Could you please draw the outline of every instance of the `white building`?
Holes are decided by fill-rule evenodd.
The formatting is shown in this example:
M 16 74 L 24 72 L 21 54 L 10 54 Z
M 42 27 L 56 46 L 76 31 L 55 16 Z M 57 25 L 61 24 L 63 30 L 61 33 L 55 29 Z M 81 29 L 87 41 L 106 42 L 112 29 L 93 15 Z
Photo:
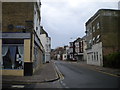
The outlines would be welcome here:
M 50 57 L 51 47 L 51 39 L 52 38 L 48 37 L 48 33 L 42 28 L 44 27 L 41 27 L 40 38 L 40 39 L 45 51 L 44 60 L 43 62 L 45 63 L 50 61 Z
M 60 54 L 57 54 L 57 60 L 60 60 L 61 59 Z
M 69 53 L 69 57 L 72 61 L 74 57 L 73 47 L 74 49 L 73 44 L 73 42 L 70 42 Z
M 64 52 L 62 56 L 62 60 L 67 60 L 69 57 L 68 58 L 69 54 L 69 46 L 64 46 Z
M 103 60 L 102 55 L 103 57 L 102 52 L 102 42 L 99 43 L 92 46 L 92 49 L 88 49 L 87 52 L 87 64 L 95 65 L 99 66 L 103 66 Z

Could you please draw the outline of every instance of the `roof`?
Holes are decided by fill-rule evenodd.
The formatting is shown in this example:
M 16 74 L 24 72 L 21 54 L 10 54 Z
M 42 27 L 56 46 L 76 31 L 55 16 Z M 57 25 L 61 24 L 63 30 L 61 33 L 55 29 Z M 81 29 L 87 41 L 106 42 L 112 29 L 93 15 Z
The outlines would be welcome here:
M 47 38 L 48 37 L 48 33 L 44 30 L 43 26 L 41 26 L 40 34 L 46 34 Z
M 120 13 L 120 10 L 112 9 L 99 9 L 87 22 L 84 24 L 87 25 L 88 24 L 94 19 L 101 13 L 107 11 L 112 11 L 110 12 L 114 11 L 118 12 L 119 11 Z

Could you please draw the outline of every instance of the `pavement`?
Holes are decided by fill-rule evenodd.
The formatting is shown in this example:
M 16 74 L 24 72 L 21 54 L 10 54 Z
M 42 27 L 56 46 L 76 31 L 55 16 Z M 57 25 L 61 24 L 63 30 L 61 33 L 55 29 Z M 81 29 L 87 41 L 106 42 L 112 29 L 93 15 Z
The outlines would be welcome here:
M 42 68 L 41 68 L 37 71 L 35 72 L 33 76 L 2 76 L 2 83 L 9 83 L 24 84 L 38 83 L 51 82 L 56 81 L 60 79 L 61 78 L 59 74 L 59 69 L 58 71 L 54 64 L 54 61 L 52 61 L 49 63 L 43 64 Z M 102 67 L 93 65 L 89 65 L 85 63 L 87 62 L 72 62 L 68 61 L 69 63 L 73 63 L 73 64 L 87 68 L 100 72 L 114 76 L 119 77 L 120 77 L 120 69 L 115 69 Z
M 41 68 L 34 73 L 34 75 L 30 76 L 2 76 L 2 83 L 11 83 L 22 84 L 26 84 L 37 83 L 52 82 L 58 80 L 60 78 L 56 70 L 53 62 L 52 61 L 49 63 L 43 64 L 42 68 Z

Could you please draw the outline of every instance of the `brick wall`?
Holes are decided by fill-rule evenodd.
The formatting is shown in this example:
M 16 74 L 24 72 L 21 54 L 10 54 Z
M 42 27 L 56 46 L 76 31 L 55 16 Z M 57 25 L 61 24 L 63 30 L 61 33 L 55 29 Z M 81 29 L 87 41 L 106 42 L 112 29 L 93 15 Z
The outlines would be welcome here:
M 4 2 L 2 6 L 2 20 L 3 18 L 2 22 L 3 30 L 1 31 L 6 32 L 21 32 L 22 30 L 22 28 L 14 28 L 17 26 L 25 26 L 26 24 L 25 20 L 26 21 L 33 21 L 33 20 L 34 15 L 33 17 L 34 13 L 33 9 L 34 11 L 34 6 L 33 6 L 34 4 L 30 2 Z M 9 28 L 8 29 L 8 25 L 10 25 L 11 23 L 14 27 L 13 29 Z

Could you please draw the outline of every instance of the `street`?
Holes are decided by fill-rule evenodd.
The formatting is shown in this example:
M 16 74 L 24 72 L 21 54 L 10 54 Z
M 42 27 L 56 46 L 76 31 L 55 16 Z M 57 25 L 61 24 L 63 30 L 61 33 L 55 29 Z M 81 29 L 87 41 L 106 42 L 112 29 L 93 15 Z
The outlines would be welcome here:
M 79 63 L 75 62 L 71 62 L 61 61 L 57 60 L 59 61 L 53 61 L 55 66 L 55 68 L 59 74 L 60 78 L 59 80 L 49 82 L 37 83 L 31 83 L 29 84 L 25 83 L 21 84 L 13 83 L 15 84 L 5 83 L 3 84 L 3 88 L 30 88 L 34 88 L 32 89 L 37 88 L 62 88 L 60 89 L 65 88 L 118 88 L 119 86 L 119 79 L 120 81 L 119 77 L 112 76 L 107 74 L 104 74 L 100 72 L 92 70 L 86 67 L 84 67 L 79 64 L 80 62 Z
M 60 61 L 56 61 L 55 63 L 58 68 L 64 76 L 64 79 L 60 81 L 61 85 L 65 87 L 63 88 L 118 88 L 119 86 L 119 81 L 118 79 L 120 78 L 116 77 L 110 76 L 99 72 L 93 71 L 89 69 L 85 68 L 82 67 L 71 63 Z

